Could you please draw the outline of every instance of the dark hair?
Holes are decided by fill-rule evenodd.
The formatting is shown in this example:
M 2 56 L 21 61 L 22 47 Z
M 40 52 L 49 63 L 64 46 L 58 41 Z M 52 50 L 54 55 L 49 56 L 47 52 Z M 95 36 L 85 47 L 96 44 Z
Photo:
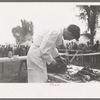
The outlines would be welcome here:
M 69 25 L 67 29 L 68 29 L 68 31 L 72 33 L 74 38 L 78 41 L 78 40 L 80 36 L 80 28 L 76 25 L 73 24 Z
M 97 40 L 96 43 L 99 43 L 99 40 Z

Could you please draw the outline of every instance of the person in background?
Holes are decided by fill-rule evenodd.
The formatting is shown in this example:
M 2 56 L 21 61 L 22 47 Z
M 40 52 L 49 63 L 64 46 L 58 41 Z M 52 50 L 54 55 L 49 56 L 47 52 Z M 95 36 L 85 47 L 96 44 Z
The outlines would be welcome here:
M 56 60 L 54 58 L 58 57 L 58 56 L 62 59 L 60 60 L 64 60 L 59 54 L 56 47 L 59 47 L 57 46 L 62 45 L 64 39 L 66 40 L 70 40 L 74 39 L 78 40 L 80 36 L 80 29 L 77 25 L 71 24 L 73 25 L 70 25 L 66 28 L 62 29 L 64 30 L 57 30 L 49 31 L 45 33 L 43 33 L 37 34 L 37 38 L 33 39 L 33 42 L 28 52 L 27 57 L 27 64 L 28 78 L 28 82 L 31 83 L 46 83 L 48 79 L 47 72 L 47 68 L 46 63 L 51 66 L 55 67 L 57 64 Z
M 95 45 L 94 43 L 93 50 L 94 51 L 98 52 L 98 48 L 100 45 L 98 40 L 97 40 Z

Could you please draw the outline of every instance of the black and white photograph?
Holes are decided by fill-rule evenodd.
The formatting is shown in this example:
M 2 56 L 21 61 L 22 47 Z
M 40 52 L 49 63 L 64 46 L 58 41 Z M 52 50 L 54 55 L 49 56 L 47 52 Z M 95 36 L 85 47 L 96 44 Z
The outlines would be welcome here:
M 38 3 L 0 3 L 0 59 L 0 83 L 53 83 L 50 85 L 57 85 L 55 83 L 99 83 L 100 81 L 100 22 L 100 5 L 92 5 L 88 3 L 84 5 L 80 4 L 58 3 L 57 2 L 53 3 Z
M 89 98 L 96 97 L 94 98 L 100 97 L 99 93 L 100 91 L 100 3 L 92 3 L 86 2 L 88 3 L 64 2 L 0 2 L 0 97 L 23 97 L 23 98 L 27 97 L 32 98 L 30 97 L 40 98 L 44 97 L 48 98 L 48 97 L 52 98 L 59 97 L 66 98 L 64 97 L 71 98 L 80 98 L 85 97 Z

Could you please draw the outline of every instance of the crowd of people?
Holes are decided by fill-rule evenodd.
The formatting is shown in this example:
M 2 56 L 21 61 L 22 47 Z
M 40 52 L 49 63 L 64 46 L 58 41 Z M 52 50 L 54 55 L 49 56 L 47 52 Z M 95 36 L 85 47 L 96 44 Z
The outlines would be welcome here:
M 69 51 L 74 50 L 80 50 L 84 52 L 99 52 L 100 50 L 100 44 L 98 40 L 97 40 L 95 44 L 93 45 L 91 45 L 89 41 L 85 44 L 83 43 L 78 44 L 75 42 L 71 42 L 66 44 L 66 49 L 63 45 L 59 46 L 58 50 L 59 48 L 59 52 L 61 49 L 65 49 Z
M 10 44 L 8 45 L 0 45 L 0 57 L 8 57 L 9 56 L 9 52 L 13 53 L 11 54 L 14 55 L 23 56 L 27 55 L 29 48 L 28 44 L 27 46 L 21 45 L 17 45 L 11 46 Z
M 95 44 L 93 45 L 90 44 L 90 42 L 85 43 L 87 44 L 80 43 L 82 44 L 78 44 L 75 42 L 71 42 L 66 44 L 66 49 L 63 45 L 59 46 L 58 50 L 59 48 L 60 50 L 63 49 L 70 51 L 73 50 L 80 50 L 86 52 L 99 52 L 100 50 L 100 44 L 98 40 L 97 40 Z M 8 45 L 0 45 L 0 57 L 8 57 L 10 51 L 11 53 L 12 51 L 13 56 L 14 55 L 24 56 L 27 55 L 28 51 L 30 47 L 31 46 L 25 45 L 27 46 L 23 45 L 17 45 L 11 46 L 10 44 Z

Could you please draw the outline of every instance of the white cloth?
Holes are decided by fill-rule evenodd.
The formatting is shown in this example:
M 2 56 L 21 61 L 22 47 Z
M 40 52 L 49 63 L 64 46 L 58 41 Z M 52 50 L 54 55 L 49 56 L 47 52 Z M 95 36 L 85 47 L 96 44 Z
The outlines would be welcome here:
M 57 32 L 59 31 L 54 31 L 50 32 L 50 30 L 48 33 L 38 34 L 37 39 L 36 37 L 33 41 L 33 43 L 30 48 L 27 56 L 27 60 L 28 72 L 28 82 L 46 82 L 47 80 L 47 74 L 46 67 L 46 63 L 50 64 L 54 59 L 55 57 L 59 56 L 59 54 L 56 48 L 56 46 L 58 46 L 62 44 L 62 33 L 61 31 Z

